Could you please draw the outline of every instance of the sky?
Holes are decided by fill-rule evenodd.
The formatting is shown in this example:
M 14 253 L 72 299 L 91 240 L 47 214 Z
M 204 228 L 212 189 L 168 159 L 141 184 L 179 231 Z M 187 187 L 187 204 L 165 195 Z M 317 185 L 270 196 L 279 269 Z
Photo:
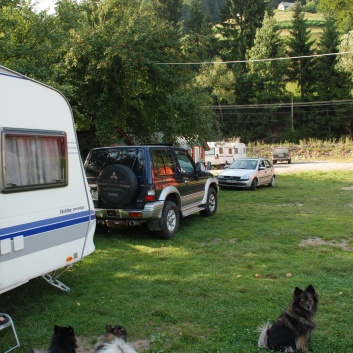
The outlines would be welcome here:
M 40 10 L 41 11 L 46 9 L 49 8 L 49 12 L 53 13 L 54 11 L 54 6 L 55 0 L 33 0 L 32 3 L 33 3 L 37 2 L 38 6 L 37 4 L 38 10 Z

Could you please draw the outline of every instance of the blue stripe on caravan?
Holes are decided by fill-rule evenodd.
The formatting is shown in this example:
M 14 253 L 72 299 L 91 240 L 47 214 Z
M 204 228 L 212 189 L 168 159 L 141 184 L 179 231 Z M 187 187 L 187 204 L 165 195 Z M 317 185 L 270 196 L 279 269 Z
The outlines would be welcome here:
M 12 238 L 19 235 L 25 236 L 31 236 L 37 234 L 55 230 L 67 227 L 86 222 L 94 218 L 92 211 L 84 211 L 80 212 L 61 216 L 23 224 L 0 229 L 0 239 Z

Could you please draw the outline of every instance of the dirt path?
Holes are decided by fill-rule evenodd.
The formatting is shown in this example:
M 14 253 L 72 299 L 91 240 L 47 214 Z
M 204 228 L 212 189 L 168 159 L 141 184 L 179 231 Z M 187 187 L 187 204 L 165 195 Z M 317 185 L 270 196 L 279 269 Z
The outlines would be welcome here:
M 320 171 L 343 170 L 353 170 L 353 163 L 341 163 L 337 162 L 319 161 L 311 161 L 309 162 L 292 162 L 291 164 L 283 163 L 278 163 L 274 166 L 277 174 L 284 174 L 300 172 L 311 171 Z

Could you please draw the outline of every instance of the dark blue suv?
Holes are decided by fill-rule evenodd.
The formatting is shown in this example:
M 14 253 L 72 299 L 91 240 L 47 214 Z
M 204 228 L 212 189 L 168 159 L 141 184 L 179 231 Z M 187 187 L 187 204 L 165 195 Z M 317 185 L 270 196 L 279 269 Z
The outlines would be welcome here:
M 147 222 L 149 230 L 154 231 L 157 236 L 166 239 L 172 239 L 178 231 L 180 218 L 199 212 L 203 216 L 212 216 L 217 212 L 218 198 L 218 180 L 210 173 L 203 170 L 202 165 L 196 164 L 186 150 L 177 147 L 165 145 L 140 145 L 138 146 L 120 146 L 97 148 L 91 150 L 85 161 L 85 170 L 92 197 L 94 202 L 97 224 L 109 227 L 116 225 L 126 225 L 130 226 L 141 225 Z

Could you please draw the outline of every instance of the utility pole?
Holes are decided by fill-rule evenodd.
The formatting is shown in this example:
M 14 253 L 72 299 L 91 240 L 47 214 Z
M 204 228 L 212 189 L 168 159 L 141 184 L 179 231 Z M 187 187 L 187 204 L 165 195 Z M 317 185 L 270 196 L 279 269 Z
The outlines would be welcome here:
M 291 129 L 293 133 L 294 131 L 294 107 L 293 98 L 292 96 L 291 107 Z

